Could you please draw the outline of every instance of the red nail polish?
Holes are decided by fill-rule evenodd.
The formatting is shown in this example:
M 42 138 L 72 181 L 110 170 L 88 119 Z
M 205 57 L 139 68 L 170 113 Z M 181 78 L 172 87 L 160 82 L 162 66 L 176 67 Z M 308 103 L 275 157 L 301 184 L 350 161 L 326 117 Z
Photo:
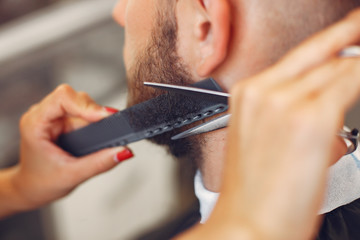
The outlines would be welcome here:
M 113 114 L 118 112 L 118 110 L 114 108 L 108 107 L 104 107 L 104 109 L 108 112 Z
M 122 151 L 116 154 L 114 158 L 115 161 L 120 163 L 121 162 L 122 162 L 128 159 L 133 157 L 134 155 L 131 151 L 131 150 L 127 149 L 127 148 Z

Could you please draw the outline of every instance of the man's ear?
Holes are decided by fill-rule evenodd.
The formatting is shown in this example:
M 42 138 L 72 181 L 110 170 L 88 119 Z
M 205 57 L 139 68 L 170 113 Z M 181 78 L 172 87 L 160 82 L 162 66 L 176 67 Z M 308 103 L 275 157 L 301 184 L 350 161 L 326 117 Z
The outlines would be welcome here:
M 198 49 L 197 54 L 196 73 L 201 77 L 209 76 L 225 59 L 228 53 L 228 48 L 230 36 L 231 17 L 230 14 L 230 5 L 229 0 L 195 0 L 194 3 L 196 17 L 195 18 L 194 30 L 195 36 L 195 45 Z

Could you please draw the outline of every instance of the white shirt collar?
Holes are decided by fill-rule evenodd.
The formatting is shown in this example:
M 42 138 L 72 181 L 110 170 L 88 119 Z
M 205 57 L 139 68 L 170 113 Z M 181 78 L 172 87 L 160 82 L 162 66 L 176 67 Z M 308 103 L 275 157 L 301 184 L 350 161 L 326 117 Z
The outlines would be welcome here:
M 360 152 L 358 148 L 353 154 L 346 155 L 342 158 L 334 165 L 330 167 L 328 181 L 328 188 L 325 200 L 322 208 L 318 214 L 323 214 L 329 212 L 341 206 L 352 202 L 360 197 Z M 195 176 L 194 182 L 195 194 L 199 200 L 200 204 L 201 223 L 205 223 L 213 210 L 219 196 L 219 193 L 212 192 L 206 189 L 203 183 L 200 171 L 198 170 Z
M 198 170 L 196 173 L 194 181 L 194 186 L 195 194 L 198 199 L 200 203 L 200 209 L 201 219 L 200 223 L 205 223 L 209 217 L 216 203 L 219 196 L 219 193 L 212 192 L 206 189 L 203 183 L 202 178 L 201 172 Z

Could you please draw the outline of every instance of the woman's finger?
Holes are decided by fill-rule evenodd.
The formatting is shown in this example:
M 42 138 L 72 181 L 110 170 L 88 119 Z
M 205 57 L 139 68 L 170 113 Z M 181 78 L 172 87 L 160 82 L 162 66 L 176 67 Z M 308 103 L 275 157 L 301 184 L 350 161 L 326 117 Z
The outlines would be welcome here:
M 116 147 L 118 148 L 106 149 L 77 159 L 71 163 L 72 165 L 70 170 L 77 174 L 74 181 L 78 182 L 76 184 L 80 183 L 94 176 L 107 171 L 111 169 L 121 163 L 133 157 L 134 156 L 132 152 L 129 148 L 125 147 Z
M 326 89 L 330 87 L 334 84 L 344 84 L 351 83 L 356 79 L 360 79 L 360 76 L 356 69 L 360 69 L 360 58 L 352 58 L 342 59 L 336 58 L 329 61 L 317 68 L 306 74 L 302 74 L 300 77 L 294 78 L 290 81 L 284 82 L 275 88 L 274 95 L 276 95 L 279 101 L 283 101 L 286 105 L 290 105 L 297 101 L 306 100 L 311 98 L 315 98 L 319 95 L 326 93 Z M 347 81 L 347 83 L 342 83 L 342 81 Z
M 336 110 L 334 118 L 337 115 L 344 115 L 353 105 L 359 98 L 360 94 L 360 59 L 356 61 L 349 62 L 350 64 L 346 65 L 342 70 L 343 74 L 338 76 L 337 78 L 328 85 L 326 87 L 323 94 L 319 95 L 319 100 L 323 102 L 324 105 L 331 102 L 331 108 Z
M 59 118 L 66 116 L 77 117 L 85 120 L 90 122 L 97 121 L 104 117 L 110 114 L 102 107 L 98 105 L 85 93 L 79 93 L 67 85 L 60 85 L 54 92 L 49 95 L 39 104 L 37 117 L 41 120 L 45 122 L 50 122 Z

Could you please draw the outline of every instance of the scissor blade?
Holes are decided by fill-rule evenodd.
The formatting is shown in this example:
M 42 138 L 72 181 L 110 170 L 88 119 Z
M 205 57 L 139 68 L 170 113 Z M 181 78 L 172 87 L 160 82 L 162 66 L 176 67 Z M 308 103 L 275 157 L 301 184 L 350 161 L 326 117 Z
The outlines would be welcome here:
M 200 88 L 184 86 L 173 85 L 169 84 L 158 83 L 148 82 L 144 82 L 144 85 L 155 88 L 161 89 L 163 90 L 175 92 L 191 97 L 205 98 L 212 101 L 221 102 L 226 102 L 230 96 L 230 94 L 218 91 L 209 90 Z
M 351 46 L 349 47 L 348 47 L 342 50 L 339 54 L 340 57 L 347 58 L 356 57 L 360 57 L 360 46 Z
M 225 114 L 227 115 L 224 115 L 197 126 L 172 137 L 171 139 L 173 140 L 177 140 L 183 138 L 189 137 L 195 135 L 212 131 L 223 128 L 227 126 L 230 118 L 230 114 Z

